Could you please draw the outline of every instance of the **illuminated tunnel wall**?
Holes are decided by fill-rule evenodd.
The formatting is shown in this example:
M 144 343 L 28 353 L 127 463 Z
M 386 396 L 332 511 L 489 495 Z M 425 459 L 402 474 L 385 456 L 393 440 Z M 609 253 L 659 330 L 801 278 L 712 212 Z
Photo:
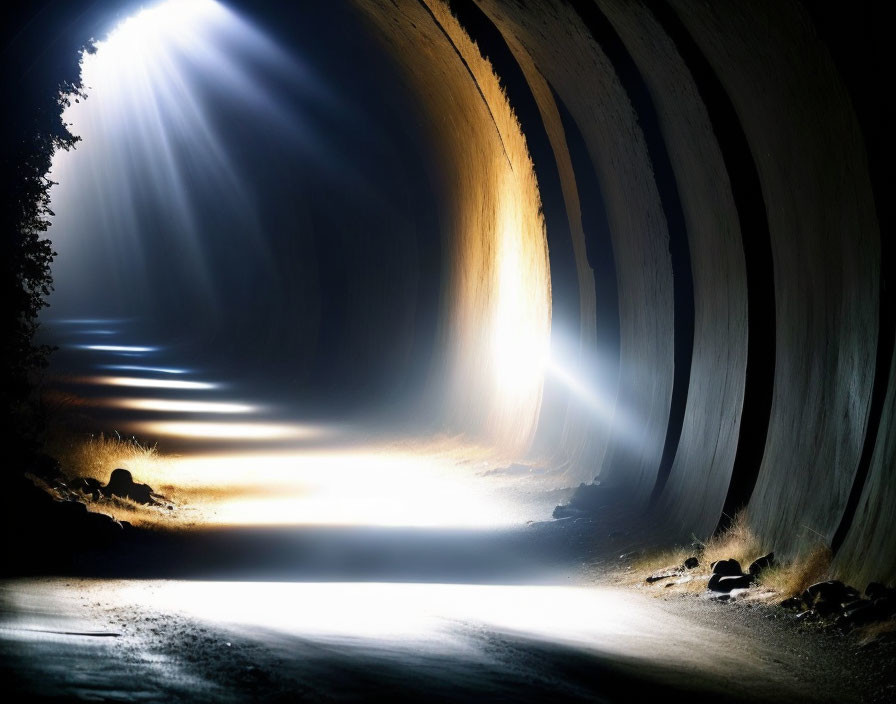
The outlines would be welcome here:
M 838 13 L 811 12 L 799 2 L 736 2 L 588 0 L 527 3 L 508 0 L 356 0 L 381 35 L 419 96 L 440 150 L 453 215 L 442 232 L 453 251 L 443 337 L 459 398 L 466 422 L 534 451 L 549 450 L 575 481 L 597 479 L 622 487 L 673 538 L 706 537 L 742 507 L 762 541 L 785 557 L 798 555 L 821 543 L 834 548 L 836 569 L 848 579 L 896 579 L 893 310 L 886 284 L 893 259 L 884 232 L 889 221 L 873 124 L 856 108 L 868 107 L 868 91 L 841 50 L 825 38 Z M 525 382 L 514 388 L 512 378 L 542 362 L 539 341 L 549 328 L 560 320 L 576 320 L 574 365 L 600 367 L 602 413 L 547 375 L 544 388 Z M 478 330 L 495 330 L 487 315 L 523 316 L 514 338 L 470 345 Z M 515 352 L 520 365 L 503 383 L 511 401 L 502 405 L 488 382 Z M 512 264 L 524 268 L 522 278 L 502 277 L 500 247 L 513 247 Z M 488 360 L 465 357 L 464 349 L 490 349 L 498 352 Z

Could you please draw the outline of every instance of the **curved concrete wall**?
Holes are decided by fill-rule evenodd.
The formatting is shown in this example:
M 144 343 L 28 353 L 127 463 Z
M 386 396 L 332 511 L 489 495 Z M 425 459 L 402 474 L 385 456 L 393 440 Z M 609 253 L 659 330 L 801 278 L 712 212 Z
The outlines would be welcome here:
M 874 580 L 896 584 L 896 513 L 893 509 L 896 504 L 896 431 L 896 386 L 891 380 L 885 402 L 878 439 L 871 460 L 870 471 L 862 489 L 859 505 L 843 544 L 839 548 L 834 563 L 835 572 L 859 584 Z M 896 353 L 891 360 L 889 379 L 896 379 Z
M 684 0 L 655 4 L 637 0 L 585 0 L 524 3 L 507 0 L 475 0 L 476 5 L 500 33 L 530 89 L 559 175 L 575 263 L 579 359 L 598 365 L 600 344 L 599 298 L 581 215 L 591 203 L 605 203 L 617 283 L 619 324 L 619 380 L 603 399 L 611 419 L 599 420 L 593 409 L 570 401 L 562 410 L 564 431 L 546 435 L 575 478 L 598 477 L 630 488 L 636 504 L 651 509 L 671 537 L 711 534 L 725 512 L 746 506 L 749 522 L 769 548 L 793 558 L 821 542 L 838 548 L 834 569 L 847 579 L 896 578 L 896 549 L 891 505 L 894 489 L 894 401 L 891 317 L 882 317 L 881 236 L 863 130 L 844 81 L 805 8 L 796 0 L 710 3 Z M 443 122 L 476 121 L 488 146 L 476 145 L 478 160 L 496 151 L 495 133 L 527 150 L 512 128 L 488 129 L 488 111 L 512 110 L 505 97 L 475 101 L 473 91 L 494 77 L 442 0 L 389 3 L 359 0 L 388 36 L 424 99 Z M 474 171 L 464 141 L 434 120 L 446 159 L 456 178 L 450 197 L 482 204 L 491 196 L 471 194 L 464 182 Z M 433 70 L 450 55 L 463 59 L 453 79 L 433 89 Z M 537 427 L 531 413 L 523 418 L 518 445 L 527 445 Z M 583 153 L 598 182 L 583 177 Z M 455 279 L 468 275 L 467 264 L 458 264 Z M 530 163 L 525 153 L 509 169 Z M 515 220 L 521 226 L 537 209 Z M 449 227 L 448 240 L 463 236 Z M 536 246 L 525 257 L 541 257 Z M 478 180 L 494 189 L 498 181 Z
M 747 309 L 746 274 L 740 227 L 723 156 L 693 77 L 671 41 L 645 5 L 629 0 L 606 0 L 599 3 L 629 49 L 649 87 L 661 119 L 662 130 L 674 168 L 686 220 L 694 286 L 694 343 L 686 410 L 679 444 L 659 508 L 666 524 L 680 536 L 705 535 L 713 531 L 725 499 L 736 454 L 747 362 Z
M 807 16 L 798 5 L 787 3 L 750 3 L 715 12 L 696 2 L 675 3 L 675 7 L 731 94 L 758 168 L 768 212 L 773 255 L 776 298 L 776 369 L 768 434 L 761 470 L 748 509 L 752 526 L 782 554 L 792 554 L 819 540 L 830 544 L 846 504 L 865 437 L 877 347 L 879 237 L 862 136 L 845 89 L 823 44 L 815 37 Z

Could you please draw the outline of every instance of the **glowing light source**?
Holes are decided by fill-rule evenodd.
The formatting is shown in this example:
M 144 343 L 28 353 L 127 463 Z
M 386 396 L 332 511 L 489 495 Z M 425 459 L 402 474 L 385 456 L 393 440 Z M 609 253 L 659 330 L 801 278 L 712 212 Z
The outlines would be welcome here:
M 316 432 L 309 427 L 281 424 L 253 423 L 226 423 L 179 421 L 155 421 L 138 424 L 142 432 L 155 435 L 185 438 L 225 440 L 273 440 L 291 438 L 312 437 Z
M 178 44 L 189 43 L 194 36 L 196 26 L 206 24 L 225 13 L 223 8 L 212 0 L 167 0 L 145 8 L 120 23 L 100 45 L 104 55 L 104 65 L 107 70 L 117 72 L 131 68 L 142 69 L 142 64 L 159 56 L 161 43 Z
M 120 386 L 140 388 L 174 389 L 187 390 L 204 390 L 216 388 L 219 385 L 209 382 L 205 382 L 129 377 L 100 376 L 90 378 L 88 382 L 100 385 Z
M 186 413 L 237 414 L 250 413 L 256 410 L 254 406 L 236 403 L 191 401 L 160 399 L 148 399 L 132 398 L 130 399 L 114 399 L 108 404 L 116 407 L 131 410 L 159 412 Z

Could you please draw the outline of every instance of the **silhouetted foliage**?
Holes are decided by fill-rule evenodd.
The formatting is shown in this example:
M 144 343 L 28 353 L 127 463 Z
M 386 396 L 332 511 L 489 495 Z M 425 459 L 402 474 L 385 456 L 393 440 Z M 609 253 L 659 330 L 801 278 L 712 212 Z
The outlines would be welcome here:
M 80 50 L 60 65 L 56 62 L 44 81 L 40 80 L 41 72 L 18 78 L 13 98 L 5 101 L 2 166 L 2 186 L 4 197 L 2 213 L 0 308 L 0 431 L 6 456 L 28 456 L 39 438 L 40 424 L 34 390 L 39 372 L 47 366 L 50 347 L 36 344 L 37 318 L 52 288 L 51 263 L 55 254 L 46 233 L 50 225 L 50 189 L 52 182 L 48 176 L 53 156 L 59 149 L 72 149 L 79 140 L 62 120 L 62 112 L 71 100 L 86 97 L 80 81 Z

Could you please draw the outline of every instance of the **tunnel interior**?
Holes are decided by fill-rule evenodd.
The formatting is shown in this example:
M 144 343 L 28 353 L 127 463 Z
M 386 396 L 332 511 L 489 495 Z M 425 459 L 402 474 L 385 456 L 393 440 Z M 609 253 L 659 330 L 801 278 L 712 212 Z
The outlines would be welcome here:
M 669 541 L 709 538 L 741 512 L 763 543 L 782 557 L 797 558 L 822 545 L 834 551 L 834 574 L 848 581 L 896 581 L 896 441 L 896 362 L 890 164 L 892 98 L 877 79 L 885 45 L 873 3 L 851 13 L 838 4 L 764 0 L 720 6 L 693 0 L 550 0 L 529 4 L 510 0 L 355 0 L 314 4 L 284 24 L 275 3 L 209 3 L 221 24 L 210 40 L 219 82 L 202 91 L 192 82 L 209 56 L 179 48 L 151 69 L 173 71 L 184 94 L 163 95 L 153 104 L 164 130 L 134 95 L 148 86 L 125 74 L 128 89 L 74 106 L 85 141 L 54 174 L 58 262 L 50 318 L 127 319 L 139 311 L 145 335 L 246 383 L 269 388 L 269 398 L 328 419 L 352 417 L 500 449 L 502 457 L 548 467 L 562 486 L 599 482 L 623 491 L 633 511 Z M 90 121 L 94 104 L 140 118 L 138 135 Z M 90 172 L 90 159 L 117 160 L 133 174 L 126 183 Z M 315 26 L 342 26 L 346 47 L 335 53 Z M 251 43 L 232 42 L 233 22 L 255 27 Z M 159 143 L 172 149 L 166 164 L 158 155 Z M 304 51 L 281 53 L 280 40 Z M 232 90 L 251 84 L 251 99 Z M 148 160 L 161 170 L 133 167 Z

